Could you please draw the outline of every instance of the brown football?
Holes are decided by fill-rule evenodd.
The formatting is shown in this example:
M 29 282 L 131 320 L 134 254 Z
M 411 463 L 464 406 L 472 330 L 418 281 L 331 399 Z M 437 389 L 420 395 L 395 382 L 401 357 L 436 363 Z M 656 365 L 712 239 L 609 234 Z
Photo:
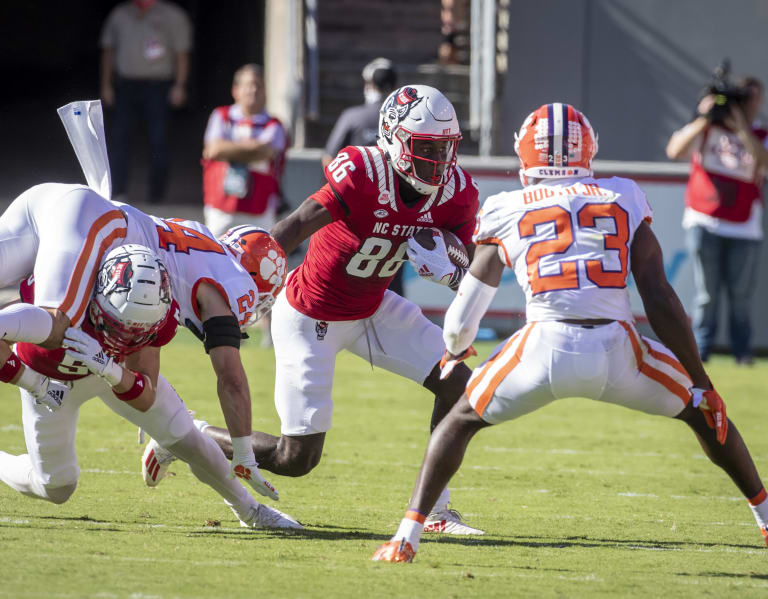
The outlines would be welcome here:
M 469 268 L 469 258 L 464 245 L 455 234 L 446 229 L 431 227 L 425 227 L 413 235 L 413 239 L 420 245 L 426 249 L 431 250 L 435 248 L 436 244 L 434 237 L 439 236 L 443 237 L 449 257 L 452 263 L 463 268 Z

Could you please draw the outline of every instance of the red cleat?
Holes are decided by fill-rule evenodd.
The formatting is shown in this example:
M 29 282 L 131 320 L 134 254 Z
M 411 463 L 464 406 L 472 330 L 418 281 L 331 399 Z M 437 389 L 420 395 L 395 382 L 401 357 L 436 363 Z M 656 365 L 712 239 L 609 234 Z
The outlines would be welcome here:
M 399 541 L 390 541 L 379 547 L 372 557 L 372 561 L 401 562 L 412 562 L 415 555 L 412 545 L 404 538 Z
M 760 529 L 765 542 L 768 547 L 768 525 L 763 525 Z

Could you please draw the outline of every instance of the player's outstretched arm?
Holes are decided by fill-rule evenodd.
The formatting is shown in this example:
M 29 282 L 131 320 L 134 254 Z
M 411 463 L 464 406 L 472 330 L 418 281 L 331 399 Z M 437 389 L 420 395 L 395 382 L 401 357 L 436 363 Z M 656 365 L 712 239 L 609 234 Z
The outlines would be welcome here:
M 728 423 L 725 404 L 713 387 L 705 371 L 684 309 L 676 293 L 667 280 L 664 270 L 662 252 L 657 240 L 647 223 L 643 222 L 637 230 L 631 248 L 632 272 L 645 308 L 646 315 L 652 328 L 664 345 L 674 353 L 691 377 L 693 384 L 691 391 L 693 407 L 698 408 L 704 413 L 708 426 L 716 430 L 718 443 L 725 444 L 728 431 Z
M 250 395 L 247 378 L 242 364 L 239 350 L 240 340 L 240 332 L 238 323 L 227 302 L 215 287 L 203 282 L 198 288 L 196 298 L 206 338 L 206 349 L 217 377 L 217 389 L 222 410 L 228 430 L 233 437 L 249 436 L 251 431 L 251 408 Z
M 632 272 L 650 324 L 660 341 L 675 354 L 691 377 L 695 387 L 710 389 L 711 385 L 702 364 L 691 328 L 686 313 L 676 293 L 668 281 L 664 269 L 662 251 L 656 237 L 648 224 L 644 222 L 637 229 L 631 248 L 631 258 Z
M 279 499 L 279 495 L 275 488 L 260 475 L 251 444 L 251 402 L 248 382 L 239 351 L 240 331 L 237 320 L 231 311 L 227 302 L 212 285 L 204 283 L 198 287 L 196 300 L 199 306 L 205 338 L 204 342 L 217 378 L 217 388 L 220 404 L 231 440 L 233 456 L 231 463 L 231 473 L 246 482 L 256 491 L 275 500 Z
M 329 211 L 318 202 L 309 197 L 295 210 L 285 218 L 276 223 L 270 232 L 283 249 L 287 255 L 292 253 L 302 242 L 324 226 L 331 223 L 333 219 Z
M 480 321 L 491 303 L 499 284 L 503 273 L 504 265 L 499 259 L 496 245 L 481 245 L 476 249 L 469 271 L 459 286 L 457 294 L 446 312 L 443 335 L 447 350 L 441 361 L 441 379 L 447 378 L 455 366 L 457 362 L 476 354 L 471 346 L 477 333 Z

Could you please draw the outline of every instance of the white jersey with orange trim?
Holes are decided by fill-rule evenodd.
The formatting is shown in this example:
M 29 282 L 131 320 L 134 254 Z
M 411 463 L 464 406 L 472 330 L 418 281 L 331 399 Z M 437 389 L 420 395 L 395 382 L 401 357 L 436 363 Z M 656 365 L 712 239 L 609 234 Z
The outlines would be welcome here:
M 634 181 L 617 177 L 598 179 L 590 177 L 550 180 L 515 191 L 501 193 L 488 198 L 479 213 L 473 240 L 476 244 L 498 244 L 500 256 L 507 266 L 514 269 L 518 281 L 527 296 L 527 321 L 596 318 L 631 321 L 632 315 L 626 283 L 630 267 L 630 247 L 636 230 L 643 220 L 651 221 L 652 211 L 643 193 Z
M 127 226 L 124 214 L 117 206 L 84 185 L 45 183 L 28 189 L 15 199 L 0 218 L 0 286 L 16 286 L 33 273 L 36 282 L 35 305 L 59 309 L 68 316 L 73 327 L 82 324 L 87 306 L 91 299 L 98 270 L 105 254 L 114 247 L 126 243 Z
M 174 299 L 179 303 L 182 324 L 195 326 L 199 332 L 203 328 L 195 298 L 198 286 L 204 282 L 215 286 L 227 301 L 242 327 L 249 322 L 258 299 L 258 288 L 250 275 L 237 261 L 223 244 L 219 242 L 206 226 L 196 221 L 173 219 L 163 219 L 146 214 L 127 204 L 114 203 L 125 213 L 128 224 L 126 243 L 139 243 L 154 250 L 166 266 L 171 280 Z

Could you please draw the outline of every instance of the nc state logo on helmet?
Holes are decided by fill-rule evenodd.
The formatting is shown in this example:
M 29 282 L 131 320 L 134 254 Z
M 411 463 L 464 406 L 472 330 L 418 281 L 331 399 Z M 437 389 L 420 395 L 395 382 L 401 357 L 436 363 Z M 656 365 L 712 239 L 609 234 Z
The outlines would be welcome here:
M 96 337 L 104 348 L 113 356 L 120 357 L 151 342 L 166 320 L 172 299 L 170 279 L 163 263 L 150 248 L 137 244 L 128 244 L 115 248 L 107 254 L 98 273 L 94 298 L 89 305 L 89 313 L 95 329 Z
M 264 229 L 249 225 L 241 225 L 230 229 L 218 239 L 229 248 L 235 258 L 251 276 L 259 292 L 259 298 L 253 307 L 253 311 L 247 318 L 241 328 L 245 329 L 253 324 L 270 310 L 286 281 L 286 275 L 287 263 L 284 251 L 274 238 Z
M 415 190 L 424 195 L 433 193 L 450 180 L 456 160 L 457 147 L 461 134 L 455 111 L 450 101 L 437 89 L 424 85 L 406 85 L 395 90 L 386 99 L 380 108 L 378 146 L 386 152 L 392 165 Z
M 515 133 L 515 150 L 521 160 L 520 177 L 523 185 L 528 185 L 528 178 L 558 178 L 592 176 L 592 160 L 598 151 L 598 138 L 586 116 L 568 104 L 560 103 L 544 104 L 529 115 L 522 124 L 519 133 Z

